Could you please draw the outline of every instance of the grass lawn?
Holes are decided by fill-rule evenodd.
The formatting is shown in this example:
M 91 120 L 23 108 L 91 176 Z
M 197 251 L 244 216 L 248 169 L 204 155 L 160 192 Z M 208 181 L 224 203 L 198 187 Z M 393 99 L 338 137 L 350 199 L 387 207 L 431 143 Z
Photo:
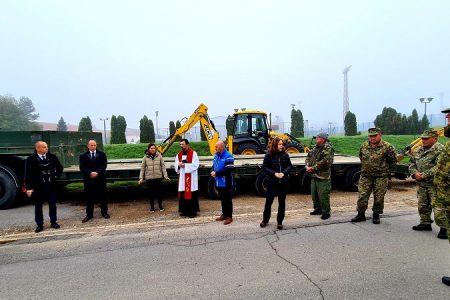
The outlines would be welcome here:
M 129 144 L 113 145 L 107 144 L 109 145 L 104 145 L 104 149 L 109 159 L 136 158 L 142 158 L 148 144 Z M 358 156 L 360 145 L 367 140 L 367 135 L 362 135 L 358 136 L 349 137 L 343 136 L 333 136 L 329 138 L 337 154 L 338 153 Z M 401 150 L 418 137 L 413 135 L 401 135 L 397 136 L 391 135 L 386 135 L 382 138 L 392 144 L 397 150 Z M 209 149 L 207 142 L 191 142 L 190 144 L 193 149 L 197 151 L 198 155 L 203 156 L 211 155 Z M 172 157 L 176 155 L 180 149 L 178 143 L 174 143 L 170 149 L 165 153 L 164 157 Z M 306 145 L 314 145 L 315 141 L 310 138 L 301 138 L 300 140 Z M 438 140 L 445 145 L 448 139 L 444 137 Z

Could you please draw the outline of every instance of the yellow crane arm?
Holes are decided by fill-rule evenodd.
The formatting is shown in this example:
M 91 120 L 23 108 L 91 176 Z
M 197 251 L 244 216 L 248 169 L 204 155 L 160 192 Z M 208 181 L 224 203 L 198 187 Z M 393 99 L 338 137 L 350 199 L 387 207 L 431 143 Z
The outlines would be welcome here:
M 214 155 L 215 151 L 215 144 L 219 139 L 219 135 L 213 123 L 210 119 L 207 113 L 208 108 L 204 104 L 200 104 L 198 108 L 194 112 L 184 123 L 181 127 L 176 130 L 174 134 L 170 135 L 167 139 L 157 146 L 158 151 L 163 154 L 170 148 L 175 141 L 197 124 L 197 122 L 200 122 L 200 126 L 204 133 L 207 139 L 211 154 Z

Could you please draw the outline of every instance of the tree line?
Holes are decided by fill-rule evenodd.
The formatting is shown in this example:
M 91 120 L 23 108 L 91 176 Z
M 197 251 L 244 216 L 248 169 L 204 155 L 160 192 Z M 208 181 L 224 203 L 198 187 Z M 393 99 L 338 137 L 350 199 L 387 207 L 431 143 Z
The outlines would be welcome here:
M 35 122 L 38 119 L 39 115 L 36 111 L 31 99 L 27 97 L 21 97 L 17 99 L 9 95 L 4 96 L 0 95 L 0 130 L 8 131 L 13 130 L 40 130 L 40 126 Z
M 410 116 L 407 116 L 398 112 L 393 108 L 389 107 L 384 107 L 382 113 L 375 118 L 374 122 L 375 126 L 381 128 L 383 134 L 399 135 L 408 134 L 418 134 L 429 128 L 430 124 L 428 119 L 425 113 L 422 118 L 419 120 L 418 114 L 416 109 L 413 110 Z
M 23 130 L 41 130 L 40 126 L 36 121 L 39 116 L 31 100 L 27 97 L 21 97 L 17 99 L 10 95 L 0 96 L 0 130 L 12 130 L 16 131 Z M 384 107 L 381 114 L 377 115 L 374 121 L 375 126 L 381 128 L 384 134 L 398 135 L 403 134 L 418 134 L 429 128 L 430 124 L 425 114 L 420 120 L 416 109 L 413 109 L 411 115 L 407 116 L 398 112 L 394 108 L 388 107 Z M 110 144 L 121 144 L 126 143 L 126 132 L 127 124 L 124 116 L 118 115 L 119 116 L 111 115 L 111 129 Z M 156 136 L 153 121 L 144 115 L 140 122 L 140 143 L 153 143 L 158 137 Z M 297 138 L 304 137 L 305 133 L 304 127 L 305 123 L 301 110 L 293 108 L 291 112 L 291 135 Z M 347 111 L 344 121 L 345 136 L 351 136 L 359 134 L 357 130 L 356 114 Z M 91 118 L 87 116 L 81 118 L 78 125 L 78 131 L 85 131 L 92 132 L 93 128 Z M 181 121 L 169 121 L 169 134 L 172 135 L 181 127 Z M 234 118 L 229 114 L 226 120 L 226 127 L 228 136 L 232 134 Z M 57 124 L 57 131 L 67 131 L 68 127 L 62 116 L 60 118 Z M 201 130 L 201 140 L 207 140 L 203 130 Z

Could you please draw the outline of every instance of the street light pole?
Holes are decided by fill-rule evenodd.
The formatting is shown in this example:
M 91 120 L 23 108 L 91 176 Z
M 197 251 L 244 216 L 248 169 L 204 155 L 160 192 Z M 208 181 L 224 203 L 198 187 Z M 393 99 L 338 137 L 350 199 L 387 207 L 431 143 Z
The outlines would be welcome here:
M 432 97 L 428 97 L 426 98 L 421 98 L 418 100 L 422 103 L 424 103 L 425 109 L 424 115 L 426 116 L 427 112 L 427 109 L 426 108 L 428 103 L 430 103 L 433 99 Z
M 156 127 L 156 139 L 158 139 L 158 115 L 159 111 L 155 111 L 156 119 L 155 123 Z
M 305 127 L 304 125 L 305 128 L 304 129 L 305 133 L 305 137 L 308 137 L 309 133 L 309 129 L 308 120 L 305 120 L 304 123 Z
M 104 144 L 107 144 L 106 126 L 106 121 L 110 119 L 108 118 L 100 118 L 101 121 L 103 121 L 103 125 L 104 137 Z

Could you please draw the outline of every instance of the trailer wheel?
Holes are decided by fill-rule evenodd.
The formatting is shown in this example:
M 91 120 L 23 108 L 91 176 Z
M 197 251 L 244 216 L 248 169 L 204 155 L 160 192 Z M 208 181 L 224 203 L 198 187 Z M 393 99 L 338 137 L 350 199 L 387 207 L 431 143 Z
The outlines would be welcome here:
M 13 203 L 15 200 L 17 192 L 17 189 L 13 178 L 6 172 L 2 170 L 0 170 L 0 209 L 6 209 L 10 207 Z
M 246 155 L 254 155 L 260 153 L 260 152 L 257 146 L 251 143 L 244 143 L 240 145 L 239 144 L 236 155 L 237 154 Z
M 255 189 L 258 195 L 262 197 L 265 197 L 267 190 L 268 183 L 269 177 L 265 172 L 260 172 L 257 177 L 255 181 Z
M 311 175 L 308 174 L 310 173 L 304 172 L 304 174 L 300 177 L 301 191 L 304 194 L 311 194 Z
M 354 192 L 358 191 L 358 185 L 360 177 L 360 173 L 361 171 L 359 167 L 355 167 L 348 169 L 345 174 L 345 184 L 347 189 Z
M 300 144 L 296 142 L 292 142 L 285 145 L 286 152 L 291 153 L 303 153 L 304 151 Z
M 218 200 L 220 199 L 218 191 L 215 185 L 215 180 L 212 176 L 208 181 L 208 194 L 211 200 Z M 236 190 L 236 183 L 235 185 L 231 193 L 232 193 L 232 197 L 235 194 Z
M 212 177 L 210 177 L 207 184 L 208 188 L 208 194 L 210 198 L 210 199 L 217 200 L 219 199 L 219 196 L 218 191 L 215 185 L 215 179 Z

